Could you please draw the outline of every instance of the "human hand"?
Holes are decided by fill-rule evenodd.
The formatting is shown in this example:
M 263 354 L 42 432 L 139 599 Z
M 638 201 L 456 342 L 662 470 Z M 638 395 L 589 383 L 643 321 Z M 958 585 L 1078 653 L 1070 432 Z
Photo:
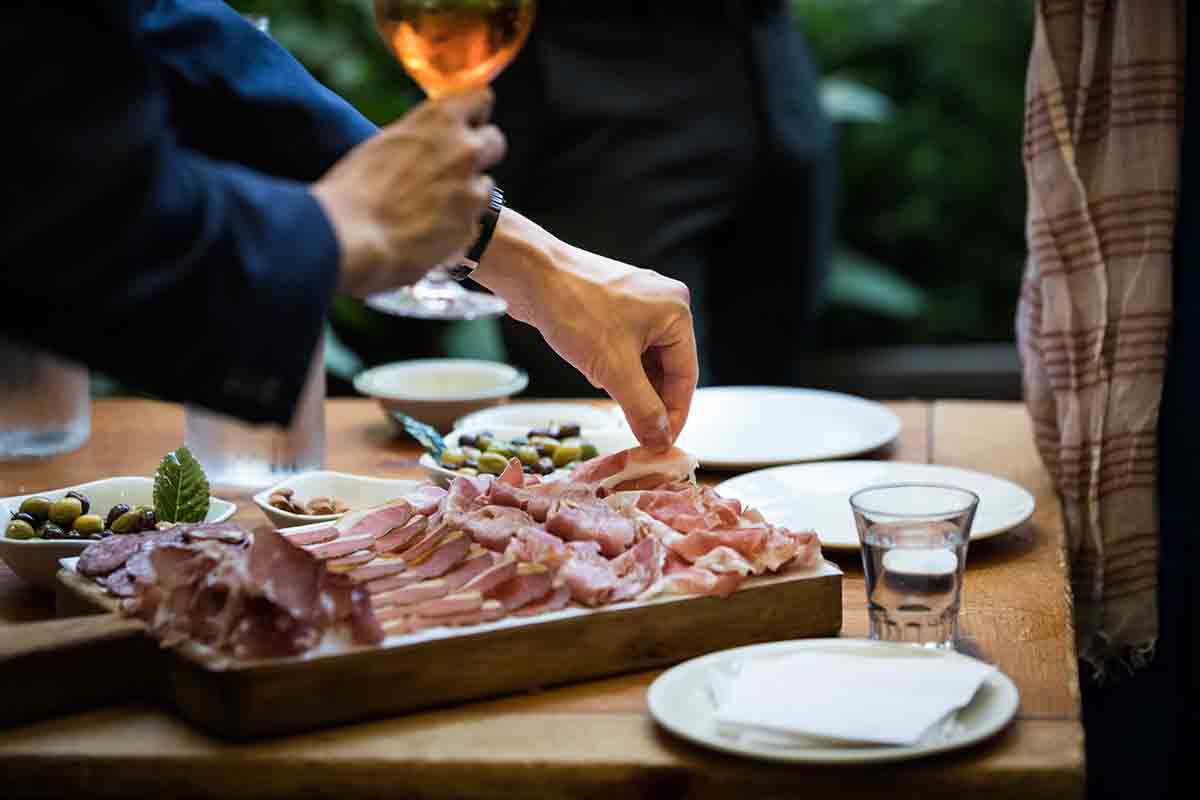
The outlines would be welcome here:
M 596 386 L 605 390 L 620 404 L 634 434 L 643 445 L 655 449 L 668 449 L 684 426 L 699 374 L 689 294 L 686 285 L 647 269 L 641 269 L 567 245 L 508 208 L 501 215 L 496 235 L 473 277 L 507 299 L 512 317 L 536 326 L 551 347 Z
M 395 123 L 384 128 L 346 155 L 312 186 L 312 191 L 331 219 L 341 250 L 338 290 L 358 297 L 392 287 L 412 284 L 428 270 L 469 246 L 478 234 L 478 221 L 489 200 L 493 182 L 483 172 L 504 157 L 505 139 L 497 127 L 487 124 L 494 97 L 488 88 L 422 102 Z

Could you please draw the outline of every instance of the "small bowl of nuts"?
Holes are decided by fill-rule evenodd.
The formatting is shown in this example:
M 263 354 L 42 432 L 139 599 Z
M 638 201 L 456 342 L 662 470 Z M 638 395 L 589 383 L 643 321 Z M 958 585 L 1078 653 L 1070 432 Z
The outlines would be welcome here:
M 295 476 L 256 494 L 253 499 L 270 522 L 278 528 L 333 521 L 348 512 L 382 504 L 402 495 L 405 488 L 411 488 L 412 480 L 379 478 L 329 471 L 312 471 Z

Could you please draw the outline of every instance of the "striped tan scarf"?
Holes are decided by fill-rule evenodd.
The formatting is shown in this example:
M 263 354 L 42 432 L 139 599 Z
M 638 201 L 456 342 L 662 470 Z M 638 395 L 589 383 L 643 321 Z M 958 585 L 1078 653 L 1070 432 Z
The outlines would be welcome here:
M 1027 261 L 1016 321 L 1025 392 L 1039 451 L 1059 490 L 1064 510 L 1079 654 L 1103 676 L 1114 663 L 1138 666 L 1151 656 L 1157 632 L 1157 570 L 1156 433 L 1171 316 L 1171 265 L 1182 119 L 1186 0 L 1039 0 L 1027 79 L 1024 152 L 1028 192 Z

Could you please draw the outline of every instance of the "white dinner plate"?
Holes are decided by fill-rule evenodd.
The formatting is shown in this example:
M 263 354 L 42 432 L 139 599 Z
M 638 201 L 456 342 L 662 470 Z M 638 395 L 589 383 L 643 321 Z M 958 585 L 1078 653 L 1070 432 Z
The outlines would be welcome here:
M 900 432 L 900 419 L 884 405 L 854 396 L 819 390 L 772 387 L 713 387 L 698 390 L 694 396 L 687 423 L 676 444 L 696 457 L 703 467 L 741 469 L 847 457 L 875 450 L 893 441 Z
M 954 652 L 929 650 L 905 644 L 878 642 L 856 639 L 812 639 L 768 643 L 722 651 L 685 662 L 663 673 L 650 686 L 647 697 L 650 714 L 667 730 L 694 743 L 729 753 L 777 762 L 820 764 L 857 764 L 897 761 L 927 756 L 972 745 L 1001 731 L 1014 716 L 1018 707 L 1019 693 L 1012 681 L 998 670 L 988 676 L 969 704 L 956 713 L 957 723 L 942 740 L 913 746 L 875 745 L 837 746 L 829 742 L 815 739 L 805 746 L 776 744 L 727 736 L 720 731 L 713 717 L 716 705 L 710 688 L 715 670 L 734 670 L 738 662 L 748 657 L 811 650 L 873 656 L 885 649 L 892 655 L 917 658 L 966 658 Z M 796 675 L 796 681 L 804 684 L 804 676 Z
M 1028 491 L 1009 481 L 982 473 L 951 467 L 914 463 L 863 460 L 790 465 L 761 470 L 741 475 L 719 484 L 716 491 L 757 509 L 771 522 L 795 530 L 816 530 L 823 548 L 834 550 L 857 550 L 859 542 L 849 501 L 850 494 L 868 486 L 901 483 L 933 483 L 955 486 L 974 492 L 980 499 L 970 537 L 973 541 L 1001 534 L 1025 522 L 1033 513 L 1036 501 Z

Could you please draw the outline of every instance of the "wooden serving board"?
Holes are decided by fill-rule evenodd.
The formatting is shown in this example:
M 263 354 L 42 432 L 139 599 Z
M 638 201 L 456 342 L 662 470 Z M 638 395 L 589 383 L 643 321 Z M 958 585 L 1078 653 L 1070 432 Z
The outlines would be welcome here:
M 841 572 L 826 561 L 812 571 L 751 579 L 729 598 L 677 596 L 591 609 L 572 608 L 532 617 L 513 617 L 473 627 L 433 629 L 389 638 L 379 645 L 305 654 L 301 657 L 250 662 L 231 660 L 197 646 L 161 651 L 138 622 L 112 613 L 117 604 L 96 583 L 64 568 L 59 574 L 61 611 L 106 612 L 98 615 L 19 626 L 0 645 L 0 684 L 24 688 L 0 713 L 0 725 L 36 719 L 119 698 L 159 701 L 205 730 L 225 738 L 244 739 L 283 734 L 672 664 L 716 650 L 764 641 L 835 635 L 842 625 Z

